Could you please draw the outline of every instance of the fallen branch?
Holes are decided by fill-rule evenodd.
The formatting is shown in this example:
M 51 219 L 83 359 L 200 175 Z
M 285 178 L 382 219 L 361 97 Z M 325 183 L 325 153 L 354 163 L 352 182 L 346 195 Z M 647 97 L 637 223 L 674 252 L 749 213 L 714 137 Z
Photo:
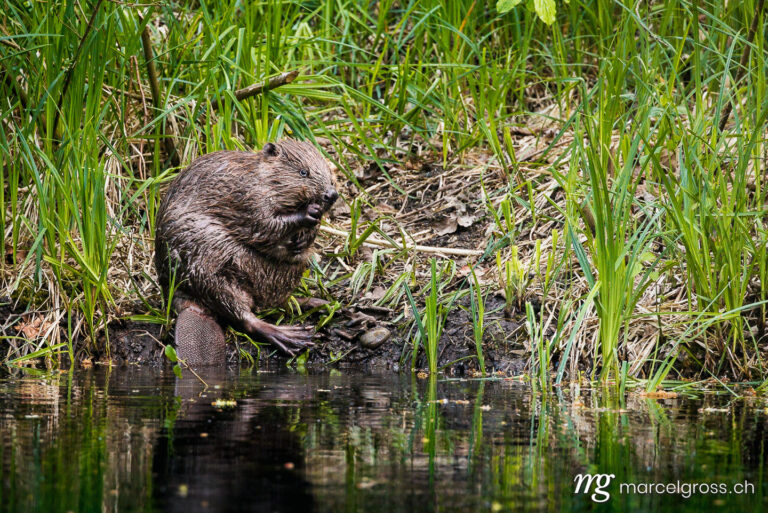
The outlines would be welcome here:
M 484 251 L 459 248 L 451 248 L 415 245 L 407 245 L 404 247 L 392 244 L 388 241 L 371 238 L 369 237 L 366 241 L 362 243 L 364 246 L 378 248 L 382 247 L 393 248 L 401 250 L 411 250 L 424 253 L 439 254 L 459 256 L 480 256 Z M 349 238 L 349 233 L 344 231 L 333 228 L 325 225 L 321 225 L 320 230 L 326 233 L 345 238 Z
M 269 79 L 235 91 L 234 95 L 237 100 L 241 101 L 259 94 L 266 90 L 270 90 L 293 82 L 300 72 L 295 70 L 288 72 L 282 73 Z M 212 107 L 215 111 L 221 106 L 217 98 L 212 101 Z
M 752 21 L 748 34 L 747 41 L 743 50 L 733 84 L 734 88 L 740 82 L 748 63 L 751 48 L 756 34 L 761 13 L 763 9 L 764 0 L 758 0 L 755 11 L 755 15 Z M 731 113 L 733 105 L 733 101 L 729 100 L 726 104 L 721 117 L 718 127 L 720 132 L 724 130 Z
M 144 26 L 141 36 L 142 44 L 150 87 L 154 107 L 158 112 L 162 110 L 162 99 L 157 72 L 154 63 L 154 53 L 152 48 L 149 30 L 149 21 Z M 166 156 L 174 167 L 178 167 L 180 163 L 178 153 L 171 137 L 163 133 L 162 140 Z M 139 18 L 143 21 L 143 15 L 139 13 Z
M 19 100 L 22 113 L 27 110 L 28 98 L 25 90 L 21 86 L 1 60 L 0 61 L 0 65 L 2 73 L 3 79 L 9 86 L 15 90 Z M 0 27 L 0 32 L 3 36 L 0 40 L 2 44 L 9 47 L 15 51 L 19 52 L 23 51 L 21 47 L 11 39 L 4 27 Z
M 18 99 L 22 115 L 27 110 L 28 100 L 26 93 L 18 82 L 18 81 L 12 78 L 5 65 L 0 60 L 0 75 L 5 83 L 16 92 Z

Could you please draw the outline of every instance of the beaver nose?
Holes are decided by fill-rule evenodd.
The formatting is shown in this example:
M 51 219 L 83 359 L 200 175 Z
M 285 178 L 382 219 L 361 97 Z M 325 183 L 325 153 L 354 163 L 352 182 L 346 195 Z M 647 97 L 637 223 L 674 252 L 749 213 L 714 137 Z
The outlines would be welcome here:
M 339 196 L 336 190 L 332 188 L 330 188 L 324 193 L 323 198 L 324 202 L 329 206 L 330 206 L 337 200 Z

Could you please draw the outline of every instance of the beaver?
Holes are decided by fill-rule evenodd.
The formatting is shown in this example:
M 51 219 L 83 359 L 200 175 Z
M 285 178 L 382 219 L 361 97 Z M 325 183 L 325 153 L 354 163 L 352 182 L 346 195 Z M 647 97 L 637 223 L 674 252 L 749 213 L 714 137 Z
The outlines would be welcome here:
M 286 354 L 293 355 L 312 344 L 312 327 L 276 326 L 258 318 L 253 311 L 285 304 L 307 268 L 312 246 L 318 232 L 321 219 L 338 198 L 331 171 L 322 155 L 309 143 L 289 139 L 276 143 L 267 143 L 260 152 L 220 151 L 201 156 L 175 178 L 160 204 L 156 219 L 155 246 L 155 267 L 165 296 L 174 287 L 172 305 L 178 316 L 174 338 L 179 356 L 189 363 L 203 363 L 222 358 L 225 350 L 223 325 L 230 325 L 254 337 L 270 342 Z

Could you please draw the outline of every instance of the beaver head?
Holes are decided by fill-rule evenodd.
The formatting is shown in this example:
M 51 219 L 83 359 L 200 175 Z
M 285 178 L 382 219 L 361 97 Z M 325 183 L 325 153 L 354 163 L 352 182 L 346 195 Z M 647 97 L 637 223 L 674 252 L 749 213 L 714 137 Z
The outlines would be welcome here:
M 314 146 L 306 142 L 287 139 L 276 143 L 266 143 L 259 155 L 263 165 L 259 166 L 261 171 L 259 179 L 269 185 L 258 189 L 263 192 L 268 191 L 260 200 L 264 202 L 262 207 L 270 210 L 269 217 L 274 220 L 289 219 L 301 219 L 300 222 L 285 223 L 282 227 L 282 236 L 271 244 L 268 251 L 272 256 L 282 260 L 295 261 L 305 260 L 318 231 L 322 215 L 327 212 L 338 198 L 338 194 L 334 185 L 333 176 L 325 159 Z

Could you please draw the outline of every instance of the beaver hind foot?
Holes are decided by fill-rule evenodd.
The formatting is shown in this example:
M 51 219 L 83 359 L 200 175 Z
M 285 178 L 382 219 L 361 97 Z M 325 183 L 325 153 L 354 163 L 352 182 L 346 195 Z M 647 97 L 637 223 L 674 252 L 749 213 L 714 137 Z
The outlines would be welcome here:
M 251 317 L 245 321 L 246 329 L 250 334 L 259 336 L 271 343 L 288 355 L 294 356 L 301 351 L 314 345 L 312 338 L 314 331 L 313 327 L 295 326 L 275 326 L 259 319 L 254 316 L 248 316 Z
M 212 315 L 206 310 L 196 305 L 192 304 L 181 310 L 178 314 L 174 338 L 178 357 L 183 360 L 189 365 L 220 365 L 226 363 L 226 344 L 223 329 Z

